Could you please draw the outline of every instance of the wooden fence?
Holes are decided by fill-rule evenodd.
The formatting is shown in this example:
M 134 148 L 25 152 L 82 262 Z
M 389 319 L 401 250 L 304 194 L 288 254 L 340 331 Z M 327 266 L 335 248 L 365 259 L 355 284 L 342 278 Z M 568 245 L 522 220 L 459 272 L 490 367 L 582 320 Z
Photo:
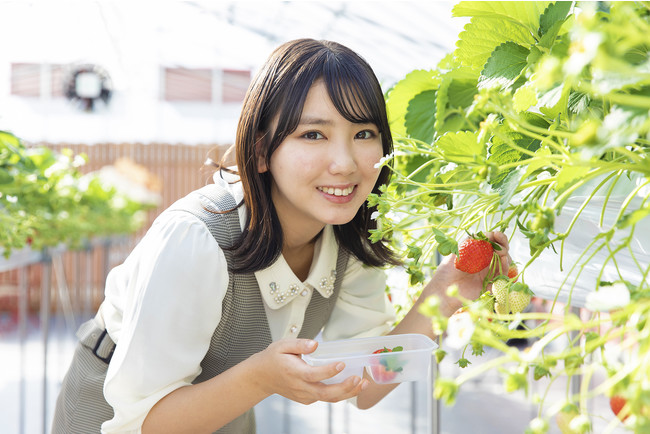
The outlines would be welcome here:
M 135 144 L 130 143 L 120 144 L 108 143 L 94 145 L 48 144 L 37 144 L 59 151 L 64 148 L 71 149 L 75 155 L 83 153 L 88 156 L 88 163 L 79 169 L 84 173 L 95 171 L 112 164 L 120 158 L 127 158 L 145 168 L 160 180 L 162 201 L 158 207 L 149 211 L 145 225 L 140 231 L 116 243 L 93 243 L 83 250 L 64 252 L 62 256 L 63 267 L 59 267 L 58 276 L 46 276 L 52 279 L 50 298 L 52 310 L 60 309 L 62 300 L 55 294 L 60 293 L 61 275 L 63 274 L 66 290 L 70 295 L 73 310 L 96 309 L 103 299 L 104 281 L 107 270 L 122 262 L 144 233 L 158 214 L 179 198 L 209 182 L 209 174 L 201 170 L 206 157 L 218 160 L 228 147 L 213 145 Z M 0 273 L 0 316 L 0 330 L 3 323 L 7 324 L 7 314 L 12 320 L 17 317 L 20 274 L 28 281 L 22 283 L 27 289 L 28 310 L 39 311 L 42 296 L 41 292 L 44 270 L 51 273 L 53 268 L 37 263 L 27 266 L 27 271 L 14 269 Z

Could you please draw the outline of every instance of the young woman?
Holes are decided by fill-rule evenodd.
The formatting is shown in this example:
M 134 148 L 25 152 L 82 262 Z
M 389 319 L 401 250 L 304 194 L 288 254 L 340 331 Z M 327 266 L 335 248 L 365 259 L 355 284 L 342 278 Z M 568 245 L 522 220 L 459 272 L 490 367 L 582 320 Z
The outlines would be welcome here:
M 161 214 L 124 263 L 111 271 L 106 283 L 106 297 L 94 319 L 82 325 L 78 333 L 80 342 L 58 399 L 53 430 L 57 433 L 123 432 L 210 432 L 255 433 L 253 406 L 274 393 L 301 403 L 334 402 L 354 397 L 360 408 L 370 408 L 396 386 L 375 384 L 369 377 L 352 377 L 339 384 L 327 385 L 321 382 L 343 370 L 343 363 L 311 368 L 300 357 L 316 349 L 314 338 L 321 330 L 324 340 L 415 332 L 433 336 L 429 319 L 417 313 L 418 303 L 392 331 L 392 308 L 384 297 L 385 279 L 382 267 L 399 263 L 384 243 L 369 243 L 369 230 L 375 227 L 365 198 L 389 180 L 389 169 L 376 167 L 381 157 L 393 151 L 381 87 L 369 65 L 351 50 L 337 43 L 304 39 L 287 42 L 275 50 L 253 81 L 244 102 L 235 144 L 236 168 L 222 168 L 215 174 L 214 183 L 194 192 Z M 465 298 L 478 297 L 484 274 L 469 275 L 454 269 L 453 258 L 446 258 L 420 296 L 440 295 L 444 312 L 450 316 L 460 304 L 444 294 L 448 285 L 457 284 Z M 496 232 L 489 237 L 501 244 L 502 267 L 508 269 L 507 238 Z

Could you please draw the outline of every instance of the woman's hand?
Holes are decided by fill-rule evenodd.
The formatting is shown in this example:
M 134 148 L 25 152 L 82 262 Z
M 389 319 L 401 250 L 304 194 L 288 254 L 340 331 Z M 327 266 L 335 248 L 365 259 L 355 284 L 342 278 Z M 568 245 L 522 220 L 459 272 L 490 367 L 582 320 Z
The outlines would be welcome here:
M 301 354 L 310 354 L 317 348 L 317 342 L 309 339 L 284 339 L 273 343 L 263 351 L 254 355 L 249 359 L 254 365 L 255 373 L 259 386 L 269 395 L 276 393 L 289 399 L 304 404 L 310 404 L 317 401 L 336 402 L 350 398 L 358 395 L 368 382 L 363 380 L 357 376 L 352 376 L 341 383 L 328 385 L 321 382 L 338 374 L 344 367 L 344 363 L 340 362 L 317 367 L 310 366 L 302 360 Z
M 506 275 L 511 262 L 509 254 L 509 245 L 507 237 L 501 232 L 489 232 L 487 236 L 489 240 L 494 242 L 501 246 L 501 250 L 495 250 L 499 260 L 500 265 L 500 269 L 496 270 L 487 268 L 477 273 L 472 274 L 466 273 L 455 268 L 454 263 L 456 255 L 452 254 L 444 258 L 438 267 L 432 279 L 432 283 L 429 295 L 436 293 L 440 296 L 442 304 L 447 307 L 446 311 L 450 314 L 462 305 L 458 299 L 446 296 L 446 288 L 452 285 L 457 285 L 461 297 L 472 300 L 477 298 L 481 293 L 484 281 L 490 272 L 493 279 L 498 273 Z

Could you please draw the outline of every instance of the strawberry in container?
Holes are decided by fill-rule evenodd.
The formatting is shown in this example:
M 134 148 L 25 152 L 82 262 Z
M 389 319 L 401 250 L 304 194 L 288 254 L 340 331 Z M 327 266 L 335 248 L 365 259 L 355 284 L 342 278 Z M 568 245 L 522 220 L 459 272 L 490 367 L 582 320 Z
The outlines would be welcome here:
M 374 381 L 377 383 L 389 383 L 394 382 L 396 378 L 403 370 L 404 361 L 400 360 L 397 356 L 385 356 L 373 357 L 371 360 L 371 364 L 369 368 Z M 397 352 L 401 352 L 404 348 L 402 346 L 398 346 L 391 349 L 391 348 L 384 347 L 373 352 L 373 354 L 384 354 Z

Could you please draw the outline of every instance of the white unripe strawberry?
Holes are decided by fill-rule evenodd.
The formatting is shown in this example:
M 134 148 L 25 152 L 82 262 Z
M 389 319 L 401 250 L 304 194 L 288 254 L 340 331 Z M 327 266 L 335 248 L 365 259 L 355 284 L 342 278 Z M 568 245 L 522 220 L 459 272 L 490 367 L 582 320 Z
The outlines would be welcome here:
M 510 291 L 508 295 L 509 306 L 511 313 L 518 313 L 523 311 L 528 305 L 530 303 L 531 297 L 530 291 L 525 287 L 521 290 L 516 290 L 519 288 L 513 287 Z
M 491 291 L 495 298 L 496 302 L 503 307 L 507 304 L 509 284 L 509 280 L 504 278 L 498 278 L 492 283 L 492 287 Z

